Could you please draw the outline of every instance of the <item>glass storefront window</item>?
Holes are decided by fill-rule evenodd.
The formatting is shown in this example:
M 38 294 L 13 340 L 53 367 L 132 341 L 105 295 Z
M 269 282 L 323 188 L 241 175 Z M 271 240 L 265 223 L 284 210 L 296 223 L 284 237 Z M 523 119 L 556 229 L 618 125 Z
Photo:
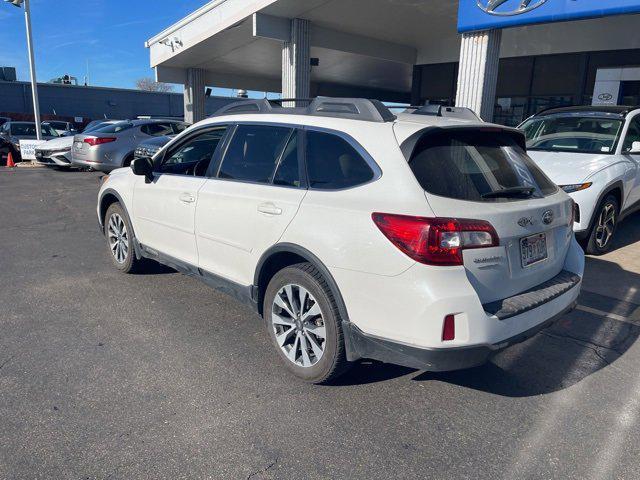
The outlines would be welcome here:
M 569 95 L 564 96 L 532 97 L 501 97 L 496 100 L 496 104 L 494 110 L 494 122 L 510 126 L 517 126 L 530 116 L 543 110 L 550 108 L 573 105 L 573 96 Z
M 522 122 L 527 117 L 528 105 L 528 99 L 525 97 L 502 97 L 497 99 L 494 111 L 494 117 L 493 122 L 509 126 L 516 126 Z

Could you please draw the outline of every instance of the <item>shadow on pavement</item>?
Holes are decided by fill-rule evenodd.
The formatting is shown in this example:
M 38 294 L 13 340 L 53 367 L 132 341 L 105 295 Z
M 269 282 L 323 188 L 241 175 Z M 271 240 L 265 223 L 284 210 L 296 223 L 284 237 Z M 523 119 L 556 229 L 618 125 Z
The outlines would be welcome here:
M 639 241 L 640 239 L 640 211 L 638 211 L 625 218 L 619 225 L 616 231 L 612 247 L 612 251 L 628 246 Z
M 578 303 L 585 309 L 577 309 L 563 317 L 551 327 L 525 342 L 499 353 L 488 364 L 472 369 L 442 373 L 420 372 L 407 368 L 373 362 L 361 362 L 338 381 L 336 385 L 355 385 L 379 382 L 414 373 L 413 381 L 439 381 L 509 397 L 521 397 L 539 395 L 561 390 L 575 384 L 617 360 L 634 344 L 640 335 L 640 321 L 626 318 L 640 307 L 636 304 L 589 292 L 583 290 Z M 619 265 L 597 258 L 587 258 L 586 276 L 605 269 L 612 278 L 625 278 L 627 288 L 631 291 L 640 290 L 640 275 L 623 270 Z M 612 314 L 613 318 L 605 316 L 600 312 Z
M 139 275 L 143 276 L 148 275 L 155 275 L 170 274 L 179 273 L 174 269 L 172 268 L 152 260 L 144 259 L 144 264 L 142 268 L 137 271 L 132 273 L 134 275 Z

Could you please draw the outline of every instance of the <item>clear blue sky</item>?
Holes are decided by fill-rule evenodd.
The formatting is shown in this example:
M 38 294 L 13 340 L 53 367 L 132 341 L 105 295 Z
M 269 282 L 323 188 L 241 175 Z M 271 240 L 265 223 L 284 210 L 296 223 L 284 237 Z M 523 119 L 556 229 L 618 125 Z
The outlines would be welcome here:
M 89 83 L 93 85 L 128 88 L 134 88 L 136 79 L 143 77 L 153 77 L 153 72 L 149 65 L 149 52 L 144 46 L 145 41 L 206 3 L 205 0 L 31 0 L 32 20 L 38 82 L 44 82 L 67 73 L 78 78 L 79 83 L 83 82 L 89 60 Z M 16 66 L 18 80 L 29 80 L 29 75 L 24 16 L 23 10 L 4 2 L 0 2 L 0 66 Z M 215 95 L 228 95 L 232 92 L 227 89 L 215 89 Z M 176 86 L 175 91 L 182 92 L 182 87 Z

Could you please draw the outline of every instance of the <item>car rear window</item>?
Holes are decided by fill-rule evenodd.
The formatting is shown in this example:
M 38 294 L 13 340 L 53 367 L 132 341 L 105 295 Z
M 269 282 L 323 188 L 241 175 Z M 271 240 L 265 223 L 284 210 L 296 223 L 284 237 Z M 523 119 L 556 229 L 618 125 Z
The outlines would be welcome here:
M 409 162 L 411 168 L 416 178 L 424 190 L 432 194 L 449 198 L 473 201 L 509 201 L 543 197 L 555 193 L 558 189 L 542 172 L 529 157 L 513 136 L 507 133 L 482 130 L 452 129 L 425 133 L 417 142 Z
M 117 122 L 119 123 L 110 124 L 106 126 L 94 130 L 94 132 L 107 133 L 118 133 L 133 127 L 133 124 L 129 122 Z

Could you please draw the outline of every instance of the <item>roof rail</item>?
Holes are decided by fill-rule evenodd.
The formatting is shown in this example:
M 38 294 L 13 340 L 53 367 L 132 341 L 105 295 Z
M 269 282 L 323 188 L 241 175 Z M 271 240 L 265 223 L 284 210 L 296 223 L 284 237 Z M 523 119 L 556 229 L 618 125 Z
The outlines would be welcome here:
M 277 99 L 273 100 L 267 99 L 258 99 L 244 100 L 223 106 L 211 116 L 252 113 L 259 114 L 286 114 L 320 116 L 376 122 L 388 122 L 393 121 L 397 118 L 380 100 L 372 100 L 361 98 L 345 98 L 317 97 L 312 99 L 308 98 Z M 303 107 L 297 106 L 300 102 L 308 105 Z
M 481 120 L 473 110 L 465 107 L 455 107 L 436 104 L 427 104 L 429 105 L 415 106 L 406 106 L 404 112 L 412 114 L 443 117 L 454 118 L 477 121 Z

